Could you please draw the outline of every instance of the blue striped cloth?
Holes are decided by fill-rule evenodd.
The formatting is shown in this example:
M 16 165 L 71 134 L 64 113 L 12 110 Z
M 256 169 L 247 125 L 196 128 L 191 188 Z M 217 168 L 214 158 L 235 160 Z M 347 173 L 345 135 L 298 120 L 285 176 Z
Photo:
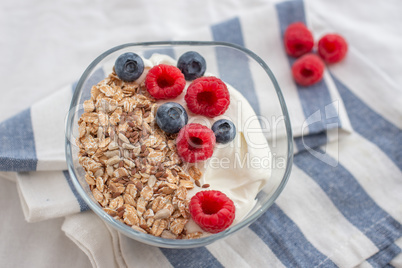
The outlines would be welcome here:
M 179 39 L 226 41 L 247 47 L 262 57 L 273 70 L 283 91 L 291 115 L 296 150 L 291 178 L 283 193 L 269 210 L 252 225 L 231 237 L 208 246 L 196 249 L 176 250 L 149 247 L 123 237 L 119 237 L 123 259 L 127 266 L 138 266 L 149 265 L 150 258 L 158 257 L 153 259 L 153 265 L 180 267 L 333 267 L 385 267 L 401 252 L 402 242 L 402 113 L 393 93 L 397 92 L 395 86 L 378 76 L 363 56 L 351 46 L 347 58 L 341 63 L 328 67 L 321 82 L 307 89 L 298 86 L 292 81 L 290 69 L 294 59 L 285 54 L 282 42 L 283 32 L 289 24 L 296 21 L 302 21 L 311 27 L 316 38 L 329 29 L 317 22 L 307 20 L 303 1 L 284 2 L 213 25 L 207 29 L 196 31 Z M 64 152 L 64 120 L 75 85 L 65 88 L 30 108 L 0 124 L 0 170 L 18 172 L 17 182 L 25 216 L 28 221 L 37 221 L 71 215 L 88 209 L 73 187 L 65 165 Z M 216 50 L 216 64 L 219 75 L 236 88 L 245 96 L 259 115 L 269 116 L 268 109 L 264 103 L 264 92 L 255 81 L 246 59 L 240 55 L 236 60 L 244 62 L 244 68 L 226 74 L 218 59 L 225 56 L 225 52 Z M 105 77 L 101 70 L 92 76 L 94 83 Z M 174 50 L 159 51 L 176 58 Z M 45 112 L 50 110 L 55 111 L 49 115 Z

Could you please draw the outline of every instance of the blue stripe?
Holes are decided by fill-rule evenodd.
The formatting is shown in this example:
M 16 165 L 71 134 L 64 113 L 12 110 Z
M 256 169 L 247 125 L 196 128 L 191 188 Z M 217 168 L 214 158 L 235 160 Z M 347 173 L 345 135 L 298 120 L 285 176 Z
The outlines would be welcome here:
M 327 143 L 327 135 L 325 131 L 315 134 L 311 134 L 300 137 L 294 138 L 294 142 L 298 150 L 298 153 L 302 151 L 304 151 L 308 148 L 317 148 Z
M 284 1 L 277 4 L 276 3 L 276 8 L 278 17 L 280 24 L 280 30 L 283 37 L 284 33 L 289 25 L 290 24 L 294 22 L 301 22 L 306 23 L 306 18 L 304 10 L 304 4 L 302 0 L 295 0 L 291 1 Z
M 267 212 L 259 218 L 249 228 L 258 235 L 286 267 L 313 267 L 320 264 L 326 267 L 336 267 L 336 265 L 328 258 L 314 247 L 306 238 L 294 222 L 274 203 Z
M 36 153 L 34 134 L 32 125 L 31 114 L 31 109 L 26 109 L 15 116 L 7 120 L 0 123 L 0 171 L 36 171 L 38 161 Z
M 106 77 L 105 73 L 102 68 L 98 68 L 100 69 L 95 70 L 92 74 L 88 79 L 84 85 L 83 91 L 83 95 L 81 99 L 81 104 L 86 100 L 90 99 L 91 97 L 91 90 L 92 86 L 96 85 Z M 77 88 L 78 81 L 75 81 L 71 86 L 71 90 L 72 90 L 74 94 L 75 91 L 76 86 Z
M 67 170 L 66 169 L 63 173 L 70 188 L 76 198 L 78 203 L 79 203 L 81 213 L 83 211 L 89 210 L 89 207 L 81 197 L 78 193 L 75 187 L 74 186 L 70 176 Z
M 336 109 L 332 103 L 333 101 L 331 98 L 329 90 L 323 79 L 319 83 L 306 87 L 304 87 L 296 84 L 298 93 L 304 114 L 308 122 L 310 116 L 319 111 L 322 116 L 320 121 L 308 124 L 309 132 L 313 134 L 320 133 L 329 128 L 329 124 L 332 129 L 335 126 L 330 122 L 331 118 L 327 118 L 329 114 L 337 114 Z M 287 1 L 276 4 L 281 33 L 283 38 L 285 30 L 291 23 L 298 22 L 302 22 L 306 25 L 306 21 L 303 1 Z M 292 57 L 288 56 L 289 66 L 292 66 L 296 59 Z M 337 123 L 337 127 L 340 127 L 341 123 L 338 116 L 336 119 Z
M 218 67 L 220 78 L 238 90 L 250 103 L 257 115 L 260 115 L 260 108 L 249 65 L 249 60 L 245 54 L 237 50 L 217 47 L 216 52 Z M 245 47 L 239 18 L 234 18 L 229 20 L 212 26 L 211 29 L 214 41 L 220 41 L 227 42 L 239 45 Z
M 212 267 L 210 268 L 219 267 L 223 267 L 221 263 L 211 254 L 207 248 L 203 247 L 191 249 L 174 249 L 160 248 L 161 251 L 169 261 L 173 267 L 178 268 L 183 267 L 181 268 L 204 267 Z
M 374 255 L 368 259 L 367 258 L 367 262 L 371 264 L 374 267 L 384 267 L 401 252 L 401 250 L 397 245 L 393 244 L 392 245 Z
M 346 218 L 371 240 L 380 250 L 389 245 L 402 236 L 402 227 L 400 223 L 395 220 L 375 203 L 356 180 L 349 171 L 339 164 L 335 167 L 329 166 L 312 155 L 308 152 L 304 152 L 297 154 L 294 158 L 294 163 L 313 179 L 317 182 L 333 203 Z
M 106 77 L 104 70 L 102 68 L 98 68 L 100 69 L 95 70 L 92 74 L 86 81 L 83 85 L 82 92 L 79 101 L 79 105 L 81 105 L 87 100 L 91 99 L 91 90 L 92 86 L 96 85 Z M 73 93 L 73 95 L 75 91 L 78 83 L 78 80 L 71 85 L 71 89 Z M 77 115 L 79 117 L 83 114 L 84 110 L 83 108 L 78 110 Z
M 144 52 L 143 55 L 144 57 L 149 59 L 152 55 L 152 54 L 157 53 L 167 55 L 174 59 L 176 58 L 175 55 L 174 49 L 172 48 L 161 48 L 159 49 L 151 49 Z
M 105 78 L 106 78 L 106 74 L 105 74 L 103 69 L 102 68 L 98 68 L 100 69 L 95 70 L 91 75 L 86 81 L 83 86 L 80 102 L 82 105 L 85 100 L 89 100 L 91 97 L 91 87 L 97 84 Z M 76 84 L 73 84 L 72 86 L 72 90 L 75 91 Z
M 352 126 L 355 131 L 376 145 L 402 170 L 402 131 L 397 127 L 378 114 L 362 101 L 349 89 L 335 77 L 332 76 L 336 86 L 342 98 Z
M 72 88 L 72 93 L 74 93 L 77 85 L 78 83 L 78 81 L 75 81 L 72 85 L 71 90 Z

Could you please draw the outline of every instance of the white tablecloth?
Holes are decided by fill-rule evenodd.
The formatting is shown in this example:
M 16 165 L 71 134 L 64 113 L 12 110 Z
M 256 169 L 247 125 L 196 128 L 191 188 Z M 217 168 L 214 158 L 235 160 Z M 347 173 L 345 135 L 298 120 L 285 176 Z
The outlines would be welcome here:
M 1 71 L 2 80 L 0 104 L 0 122 L 28 107 L 53 91 L 78 79 L 85 68 L 97 55 L 111 47 L 126 42 L 164 40 L 184 34 L 212 23 L 216 23 L 248 11 L 256 10 L 273 1 L 254 0 L 250 1 L 231 0 L 219 1 L 151 1 L 95 1 L 39 1 L 17 1 L 3 0 L 0 4 L 0 32 L 2 36 L 0 43 Z M 336 32 L 341 33 L 352 45 L 369 58 L 391 82 L 397 84 L 402 90 L 402 35 L 401 20 L 402 2 L 397 0 L 379 1 L 350 1 L 344 0 L 332 1 L 306 0 L 306 8 L 311 16 L 322 20 Z M 0 266 L 17 267 L 61 267 L 65 266 L 82 267 L 91 266 L 86 255 L 67 238 L 61 230 L 62 219 L 30 224 L 24 222 L 15 184 L 7 180 L 0 179 L 0 232 L 2 239 L 0 246 Z M 402 265 L 402 256 L 398 256 L 394 264 Z

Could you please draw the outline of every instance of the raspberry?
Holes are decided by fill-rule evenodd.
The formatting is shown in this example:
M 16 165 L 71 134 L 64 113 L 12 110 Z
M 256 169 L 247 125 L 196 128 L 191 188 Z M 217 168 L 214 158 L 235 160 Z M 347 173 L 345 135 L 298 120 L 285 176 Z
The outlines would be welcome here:
M 325 65 L 323 61 L 315 54 L 306 54 L 300 58 L 295 61 L 292 67 L 292 73 L 295 81 L 299 84 L 303 86 L 309 86 L 314 84 L 318 82 L 322 79 Z
M 193 163 L 205 160 L 212 156 L 216 140 L 215 136 L 212 130 L 207 127 L 200 124 L 195 123 L 191 123 L 183 127 L 180 131 L 177 137 L 176 142 L 177 151 L 180 157 L 186 162 Z
M 228 228 L 232 224 L 235 217 L 235 207 L 233 201 L 227 197 L 224 193 L 214 190 L 208 190 L 199 192 L 191 198 L 189 205 L 189 210 L 192 217 L 195 222 L 205 231 L 212 233 L 217 233 L 222 231 Z
M 162 64 L 159 64 L 150 69 L 147 75 L 145 80 L 145 84 L 146 88 L 150 95 L 156 99 L 167 99 L 174 98 L 181 94 L 186 84 L 184 76 L 178 68 L 174 66 Z
M 314 41 L 312 33 L 309 30 L 302 22 L 296 22 L 289 25 L 286 30 L 284 34 L 284 43 L 287 54 L 294 57 L 298 57 L 307 53 L 311 51 L 314 45 Z
M 216 116 L 221 115 L 226 111 L 230 103 L 230 96 L 227 87 L 223 81 L 218 78 L 210 76 L 212 77 L 202 77 L 198 78 L 192 82 L 188 88 L 185 96 L 185 100 L 187 104 L 189 110 L 194 113 L 206 116 L 211 118 Z
M 318 45 L 318 53 L 324 61 L 330 64 L 332 63 L 336 63 L 342 60 L 346 55 L 348 48 L 348 46 L 346 40 L 341 36 L 337 34 L 329 34 L 325 35 L 319 40 Z

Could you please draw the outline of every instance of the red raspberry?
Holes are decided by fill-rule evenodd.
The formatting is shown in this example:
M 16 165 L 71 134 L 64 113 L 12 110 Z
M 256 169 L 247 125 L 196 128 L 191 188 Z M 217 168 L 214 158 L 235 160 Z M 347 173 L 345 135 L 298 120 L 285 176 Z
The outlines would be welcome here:
M 213 190 L 199 192 L 191 198 L 189 205 L 189 210 L 192 217 L 195 222 L 204 230 L 211 233 L 217 233 L 222 231 L 228 228 L 232 224 L 235 217 L 235 206 L 232 200 L 228 198 L 225 194 L 219 191 Z
M 212 130 L 207 127 L 200 124 L 192 123 L 188 124 L 181 129 L 177 137 L 176 142 L 177 151 L 180 157 L 186 162 L 193 163 L 205 160 L 212 156 L 216 140 L 215 136 Z
M 317 55 L 313 54 L 306 54 L 300 58 L 295 61 L 292 67 L 292 73 L 294 78 L 297 83 L 303 86 L 309 86 L 314 84 L 318 82 L 322 79 L 324 71 L 324 67 L 325 67 L 324 63 Z
M 162 64 L 159 64 L 150 69 L 147 75 L 145 80 L 145 84 L 146 88 L 150 95 L 156 99 L 167 99 L 174 98 L 181 94 L 184 89 L 186 84 L 184 76 L 178 68 L 174 66 Z
M 221 115 L 226 111 L 230 103 L 230 97 L 229 92 L 226 85 L 223 81 L 218 78 L 210 76 L 212 77 L 201 77 L 196 79 L 192 82 L 188 88 L 185 96 L 185 100 L 187 104 L 189 110 L 194 113 L 206 116 L 211 118 L 216 116 Z
M 298 57 L 307 53 L 311 51 L 314 45 L 314 41 L 312 33 L 309 30 L 302 22 L 296 22 L 289 25 L 286 30 L 284 34 L 284 43 L 287 54 L 294 57 Z
M 336 63 L 342 60 L 346 55 L 348 49 L 348 45 L 345 39 L 341 36 L 337 34 L 329 34 L 325 35 L 319 40 L 318 45 L 318 53 L 324 61 L 330 64 L 332 63 Z

